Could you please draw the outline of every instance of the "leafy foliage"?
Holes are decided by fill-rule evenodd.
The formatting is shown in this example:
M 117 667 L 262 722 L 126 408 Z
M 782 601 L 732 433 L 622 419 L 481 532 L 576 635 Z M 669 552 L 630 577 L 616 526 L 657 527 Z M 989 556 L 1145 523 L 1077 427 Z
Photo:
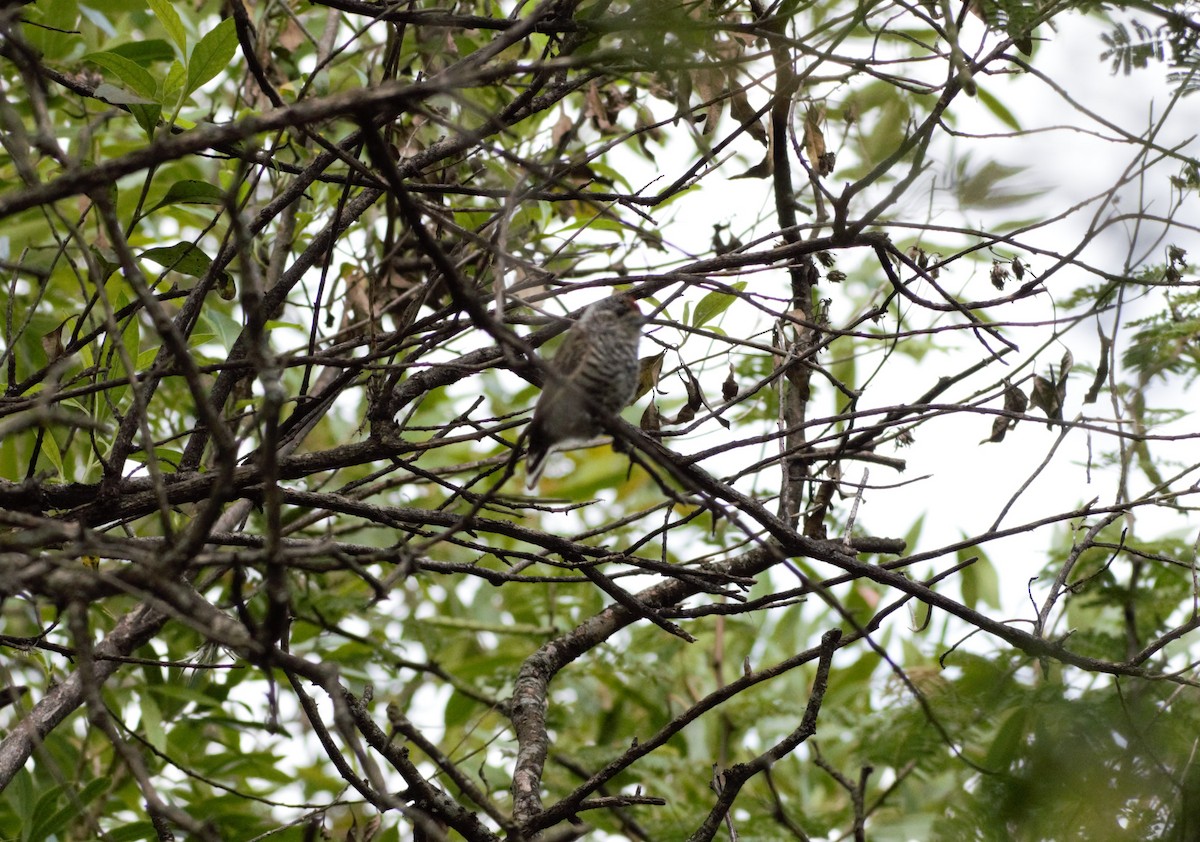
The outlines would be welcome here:
M 1200 71 L 1200 27 L 1196 21 L 1196 3 L 1189 2 L 1169 11 L 1163 10 L 1164 22 L 1154 26 L 1149 26 L 1134 18 L 1128 23 L 1117 21 L 1110 32 L 1101 36 L 1107 48 L 1101 55 L 1101 59 L 1110 61 L 1113 74 L 1121 72 L 1128 76 L 1134 69 L 1146 69 L 1152 62 L 1167 63 L 1173 68 L 1169 78 L 1182 95 L 1197 91 L 1197 75 Z
M 1149 128 L 1079 104 L 1070 89 L 1101 66 L 1045 75 L 1078 14 L 1107 14 L 1104 61 L 1123 73 L 1169 61 L 1174 98 L 1194 90 L 1197 28 L 1186 7 L 1138 6 L 1145 24 L 1089 3 L 700 3 L 374 4 L 39 0 L 0 8 L 0 384 L 0 686 L 0 826 L 2 839 L 683 839 L 1196 838 L 1195 433 L 1182 392 L 1197 377 L 1196 144 L 1183 107 L 1154 108 Z M 605 422 L 604 439 L 556 456 L 535 494 L 525 493 L 519 463 L 550 348 L 587 303 L 618 289 L 635 297 L 647 317 L 638 405 Z M 1043 136 L 1079 149 L 1109 183 L 1081 201 L 1046 163 Z M 1028 106 L 1030 85 L 1076 106 L 1047 118 Z

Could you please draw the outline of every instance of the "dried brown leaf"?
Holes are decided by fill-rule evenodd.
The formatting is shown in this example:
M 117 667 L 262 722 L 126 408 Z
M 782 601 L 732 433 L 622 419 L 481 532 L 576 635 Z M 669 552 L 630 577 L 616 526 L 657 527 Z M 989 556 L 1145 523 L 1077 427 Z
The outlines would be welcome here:
M 1099 360 L 1095 376 L 1083 400 L 1086 405 L 1095 402 L 1108 377 L 1109 369 L 1109 357 L 1111 352 L 1112 340 L 1101 332 L 1100 337 L 1101 344 Z
M 745 91 L 734 91 L 730 99 L 730 114 L 738 123 L 746 128 L 748 134 L 765 147 L 769 146 L 768 132 L 761 119 L 757 117 L 757 110 L 750 103 Z
M 652 356 L 644 357 L 639 360 L 639 368 L 638 383 L 633 402 L 658 385 L 666 352 L 661 352 Z
M 725 401 L 729 401 L 738 395 L 738 386 L 735 377 L 735 371 L 732 362 L 729 366 L 728 375 L 722 385 L 722 396 Z
M 641 417 L 639 422 L 639 426 L 643 431 L 654 432 L 661 430 L 663 420 L 656 401 L 652 399 L 648 404 Z
M 1050 420 L 1062 420 L 1062 402 L 1058 395 L 1058 391 L 1054 383 L 1038 374 L 1034 379 L 1034 385 L 1029 398 L 1031 404 L 1045 413 Z M 1053 424 L 1048 422 L 1046 427 L 1053 428 Z
M 804 135 L 803 139 L 805 151 L 811 166 L 821 174 L 822 161 L 828 152 L 822 126 L 825 121 L 826 112 L 823 105 L 815 103 L 807 108 L 804 124 Z
M 62 341 L 62 334 L 66 321 L 64 321 L 51 331 L 45 334 L 41 338 L 41 344 L 49 362 L 53 362 L 63 356 L 64 352 L 64 347 Z
M 997 443 L 1003 440 L 1010 426 L 1011 419 L 1002 416 L 998 416 L 993 420 L 991 436 L 985 441 Z
M 552 129 L 551 138 L 553 144 L 557 147 L 565 136 L 572 131 L 575 125 L 575 120 L 564 111 Z

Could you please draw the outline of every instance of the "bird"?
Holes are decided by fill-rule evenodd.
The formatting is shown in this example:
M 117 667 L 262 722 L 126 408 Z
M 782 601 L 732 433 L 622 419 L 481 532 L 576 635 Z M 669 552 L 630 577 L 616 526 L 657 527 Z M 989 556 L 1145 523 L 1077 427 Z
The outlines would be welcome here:
M 529 430 L 529 443 L 526 458 L 526 482 L 529 489 L 536 487 L 550 454 L 563 447 L 588 440 L 601 433 L 604 418 L 617 414 L 634 399 L 637 387 L 639 369 L 638 346 L 645 319 L 631 295 L 619 293 L 591 304 L 570 329 L 555 355 L 547 363 L 546 383 L 535 407 Z

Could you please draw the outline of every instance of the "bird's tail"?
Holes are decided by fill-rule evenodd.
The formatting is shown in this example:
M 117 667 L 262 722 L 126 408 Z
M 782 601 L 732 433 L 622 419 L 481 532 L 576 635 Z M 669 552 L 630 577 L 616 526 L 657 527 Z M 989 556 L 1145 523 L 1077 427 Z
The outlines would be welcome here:
M 525 459 L 526 481 L 526 487 L 531 490 L 536 487 L 545 468 L 551 449 L 543 445 L 539 443 L 531 443 Z

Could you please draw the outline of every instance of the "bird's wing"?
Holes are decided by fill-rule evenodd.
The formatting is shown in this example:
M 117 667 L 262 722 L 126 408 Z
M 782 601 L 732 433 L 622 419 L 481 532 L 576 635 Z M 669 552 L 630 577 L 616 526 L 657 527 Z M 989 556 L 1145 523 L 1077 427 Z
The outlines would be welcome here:
M 584 362 L 587 356 L 589 341 L 588 335 L 577 325 L 571 328 L 555 355 L 553 359 L 553 367 L 560 376 L 568 379 L 574 376 Z

